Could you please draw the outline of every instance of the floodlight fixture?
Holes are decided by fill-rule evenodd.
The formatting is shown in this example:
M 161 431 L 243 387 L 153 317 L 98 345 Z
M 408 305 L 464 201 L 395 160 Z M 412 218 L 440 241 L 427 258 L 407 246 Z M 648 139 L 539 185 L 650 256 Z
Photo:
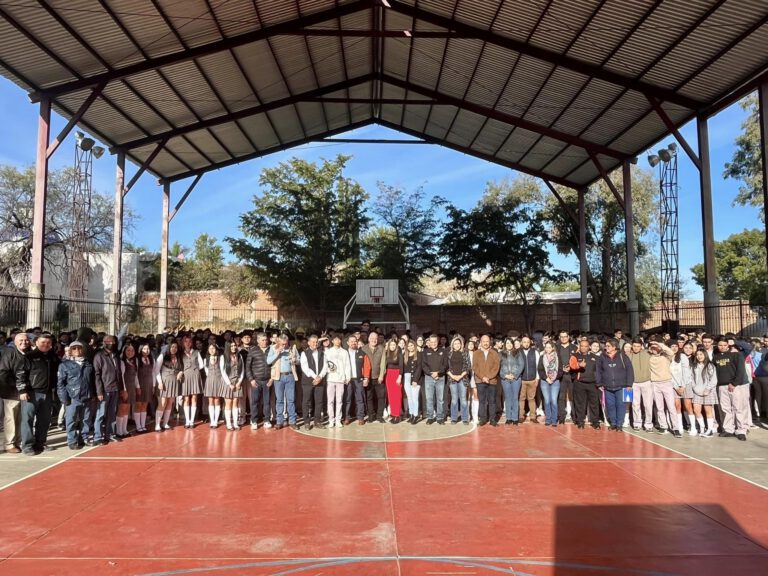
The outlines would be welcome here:
M 657 153 L 661 160 L 665 163 L 669 162 L 673 156 L 667 148 L 661 148 L 663 149 L 659 149 Z
M 658 155 L 654 154 L 649 154 L 647 158 L 648 163 L 651 167 L 652 168 L 658 165 L 660 161 L 660 159 Z
M 80 149 L 84 151 L 90 151 L 93 147 L 95 143 L 95 142 L 92 138 L 86 137 L 84 138 L 83 138 L 79 145 Z
M 84 133 L 80 131 L 76 131 L 75 133 L 75 137 L 76 145 L 79 147 L 85 137 Z
M 668 146 L 668 149 L 674 156 L 677 152 L 678 147 L 677 143 L 673 142 L 671 142 Z
M 638 158 L 637 156 L 630 158 L 630 163 L 633 165 L 637 165 L 638 163 Z
M 93 146 L 92 151 L 93 155 L 95 159 L 98 159 L 104 154 L 105 150 L 103 147 L 99 146 Z

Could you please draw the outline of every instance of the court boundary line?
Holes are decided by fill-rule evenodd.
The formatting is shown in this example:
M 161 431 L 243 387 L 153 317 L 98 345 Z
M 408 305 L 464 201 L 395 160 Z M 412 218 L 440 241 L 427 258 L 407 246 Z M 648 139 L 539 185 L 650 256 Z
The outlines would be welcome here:
M 62 459 L 52 463 L 50 465 L 46 466 L 39 470 L 31 473 L 0 487 L 0 492 L 4 490 L 29 479 L 68 461 L 82 454 L 93 450 L 95 446 L 85 448 L 82 452 L 72 453 Z M 21 459 L 17 460 L 15 459 L 12 461 L 20 461 Z
M 678 450 L 660 444 L 643 436 L 630 433 L 634 437 L 638 438 L 686 457 L 691 460 L 698 462 L 719 471 L 748 483 L 754 486 L 762 489 L 768 491 L 768 487 L 764 486 L 730 471 L 724 469 L 711 463 L 696 457 L 684 453 Z M 730 462 L 739 462 L 739 460 L 730 460 Z
M 683 462 L 693 460 L 687 457 L 551 457 L 399 457 L 305 457 L 227 457 L 141 456 L 86 456 L 80 457 L 75 461 L 89 462 L 106 461 L 148 461 L 201 462 L 210 461 L 214 462 L 231 461 L 235 462 L 239 461 L 244 462 L 254 461 L 259 462 L 324 462 L 328 461 L 351 462 L 375 462 L 398 461 L 439 462 L 443 461 L 452 462 L 595 462 L 630 461 L 674 461 Z

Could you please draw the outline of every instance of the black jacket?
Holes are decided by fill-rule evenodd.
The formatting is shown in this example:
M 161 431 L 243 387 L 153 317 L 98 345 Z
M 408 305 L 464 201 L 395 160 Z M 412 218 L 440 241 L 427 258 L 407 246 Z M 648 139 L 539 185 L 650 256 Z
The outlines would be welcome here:
M 31 366 L 28 355 L 21 352 L 14 346 L 5 349 L 0 358 L 0 398 L 12 400 L 19 400 L 20 393 L 27 393 L 31 392 L 30 381 L 29 383 Z
M 270 379 L 270 367 L 267 361 L 267 356 L 269 352 L 269 347 L 263 351 L 257 346 L 251 346 L 248 351 L 245 361 L 245 376 L 247 381 L 255 380 L 256 381 L 265 381 Z
M 434 350 L 428 347 L 421 352 L 422 360 L 422 369 L 425 374 L 437 373 L 439 378 L 444 376 L 448 369 L 448 350 L 441 348 Z
M 27 355 L 30 362 L 30 386 L 35 391 L 48 393 L 52 391 L 56 388 L 59 359 L 57 355 L 51 350 L 45 353 L 38 350 L 33 350 Z
M 98 396 L 103 396 L 105 392 L 121 392 L 126 390 L 123 380 L 119 357 L 115 352 L 111 356 L 104 350 L 100 350 L 94 355 L 93 364 L 95 375 L 96 391 Z

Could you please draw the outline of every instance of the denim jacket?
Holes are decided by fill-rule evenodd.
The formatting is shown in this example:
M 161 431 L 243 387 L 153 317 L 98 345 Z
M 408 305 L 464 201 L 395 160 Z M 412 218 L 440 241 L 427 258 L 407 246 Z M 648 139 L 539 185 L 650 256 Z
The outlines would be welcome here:
M 58 395 L 63 404 L 68 404 L 73 399 L 83 402 L 95 397 L 95 372 L 92 364 L 86 359 L 81 364 L 73 360 L 65 360 L 59 365 L 58 374 L 58 384 L 57 389 Z
M 505 351 L 501 353 L 500 377 L 506 380 L 507 374 L 513 374 L 513 380 L 517 380 L 521 375 L 525 366 L 524 356 L 519 352 L 515 354 Z

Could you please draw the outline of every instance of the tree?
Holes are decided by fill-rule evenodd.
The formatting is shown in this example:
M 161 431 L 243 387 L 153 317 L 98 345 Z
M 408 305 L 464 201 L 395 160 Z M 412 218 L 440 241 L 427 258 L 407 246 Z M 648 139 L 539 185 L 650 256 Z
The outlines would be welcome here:
M 378 191 L 372 206 L 372 211 L 375 216 L 375 226 L 363 236 L 363 250 L 365 257 L 363 275 L 374 278 L 398 279 L 400 286 L 400 290 L 406 293 L 420 290 L 422 277 L 437 267 L 437 251 L 439 239 L 437 209 L 441 202 L 435 198 L 427 202 L 421 187 L 410 194 L 400 188 L 379 182 Z
M 322 324 L 332 284 L 356 275 L 360 267 L 360 232 L 368 225 L 364 207 L 368 196 L 360 185 L 342 174 L 350 157 L 339 155 L 333 160 L 323 160 L 321 166 L 296 158 L 263 170 L 260 177 L 263 195 L 253 197 L 254 209 L 240 215 L 242 238 L 226 238 L 233 254 L 248 266 L 256 287 L 267 291 L 274 300 L 283 305 L 302 305 L 309 310 L 318 310 L 322 316 L 317 320 Z
M 601 180 L 597 185 L 590 187 L 585 196 L 585 207 L 588 227 L 587 234 L 588 288 L 592 298 L 593 306 L 603 313 L 612 313 L 614 302 L 627 300 L 626 269 L 626 235 L 623 210 L 606 184 Z M 633 218 L 636 260 L 636 286 L 640 310 L 651 309 L 658 300 L 659 291 L 658 268 L 650 240 L 655 237 L 655 226 L 658 207 L 658 183 L 650 170 L 645 170 L 632 166 L 632 178 Z M 543 191 L 539 201 L 540 214 L 548 223 L 549 233 L 559 252 L 564 254 L 571 253 L 578 256 L 578 231 L 567 210 L 576 215 L 578 202 L 578 191 L 559 186 L 558 191 L 568 209 L 564 209 L 553 195 Z M 620 170 L 609 175 L 622 196 L 623 186 Z
M 31 263 L 35 173 L 34 167 L 20 168 L 4 164 L 0 169 L 0 241 L 3 245 L 0 251 L 0 290 L 17 290 L 25 287 L 29 280 Z M 72 203 L 74 173 L 72 168 L 50 171 L 48 181 L 48 191 L 45 228 L 45 267 L 59 278 L 63 278 L 72 255 L 70 248 L 74 234 L 74 223 Z M 112 251 L 114 223 L 114 198 L 93 191 L 86 242 L 89 251 Z M 124 234 L 132 229 L 137 216 L 127 206 L 124 210 Z
M 730 236 L 722 241 L 715 242 L 716 272 L 718 280 L 718 293 L 721 298 L 729 300 L 738 299 L 749 300 L 751 304 L 766 304 L 766 286 L 768 286 L 768 274 L 766 270 L 766 251 L 764 231 L 759 229 L 748 229 Z M 704 289 L 704 267 L 702 263 L 694 265 L 691 270 L 697 283 Z
M 521 302 L 523 309 L 529 331 L 532 327 L 531 306 L 537 302 L 536 288 L 544 281 L 561 282 L 567 279 L 568 275 L 554 268 L 550 261 L 545 226 L 533 210 L 513 194 L 489 187 L 477 206 L 468 212 L 451 205 L 447 206 L 448 219 L 443 245 L 441 268 L 443 276 L 449 280 L 455 280 L 459 288 L 475 290 L 481 297 L 500 292 L 503 299 Z
M 740 101 L 740 106 L 749 113 L 747 117 L 742 123 L 742 133 L 736 138 L 736 148 L 733 154 L 731 161 L 725 164 L 724 177 L 740 180 L 742 184 L 733 204 L 759 206 L 763 203 L 762 178 L 762 162 L 759 115 L 757 95 L 753 93 Z M 764 211 L 760 211 L 760 217 L 764 222 L 765 218 Z
M 182 290 L 210 290 L 219 288 L 224 261 L 223 256 L 223 249 L 216 239 L 203 232 L 195 241 L 193 252 L 191 256 L 184 259 L 179 268 L 179 283 Z

